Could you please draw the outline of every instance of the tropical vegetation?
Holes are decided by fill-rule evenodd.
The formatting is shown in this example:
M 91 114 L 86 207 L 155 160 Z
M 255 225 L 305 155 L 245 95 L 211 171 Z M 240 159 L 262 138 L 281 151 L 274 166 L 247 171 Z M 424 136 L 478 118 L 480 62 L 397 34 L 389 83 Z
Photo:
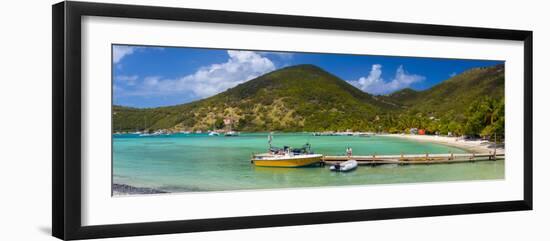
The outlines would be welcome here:
M 113 131 L 129 132 L 134 131 L 151 131 L 162 129 L 173 131 L 186 130 L 191 131 L 229 128 L 240 131 L 364 131 L 397 133 L 408 132 L 412 129 L 421 129 L 428 133 L 449 135 L 495 136 L 504 137 L 504 65 L 471 69 L 438 84 L 426 90 L 418 91 L 410 89 L 404 89 L 388 95 L 371 95 L 360 90 L 343 80 L 316 66 L 310 65 L 298 65 L 277 70 L 241 84 L 211 97 L 182 105 L 153 108 L 135 108 L 113 105 Z

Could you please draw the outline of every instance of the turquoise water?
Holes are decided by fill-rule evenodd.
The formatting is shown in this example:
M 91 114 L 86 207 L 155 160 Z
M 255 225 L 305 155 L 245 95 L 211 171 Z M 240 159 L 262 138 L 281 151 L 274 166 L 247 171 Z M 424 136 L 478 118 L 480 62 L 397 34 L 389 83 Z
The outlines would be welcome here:
M 217 191 L 247 189 L 306 187 L 423 182 L 469 180 L 504 179 L 504 161 L 426 165 L 399 165 L 361 166 L 349 173 L 337 173 L 328 171 L 328 167 L 279 168 L 257 167 L 250 163 L 250 154 L 267 152 L 267 133 L 250 133 L 236 137 L 210 136 L 203 134 L 178 134 L 166 136 L 158 136 L 140 137 L 136 135 L 114 135 L 113 140 L 113 182 L 140 187 L 148 187 L 173 192 L 206 191 Z M 307 133 L 281 134 L 275 133 L 272 145 L 281 147 L 285 145 L 299 147 L 307 142 L 311 143 L 313 152 L 328 155 L 343 155 L 347 146 L 353 147 L 353 155 L 440 153 L 465 153 L 465 151 L 452 147 L 391 137 L 313 136 Z

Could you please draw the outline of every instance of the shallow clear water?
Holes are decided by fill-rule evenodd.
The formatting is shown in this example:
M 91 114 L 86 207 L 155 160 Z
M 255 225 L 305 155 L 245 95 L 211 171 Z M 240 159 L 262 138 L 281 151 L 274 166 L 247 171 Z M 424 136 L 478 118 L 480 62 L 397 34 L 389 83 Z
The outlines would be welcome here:
M 167 136 L 140 137 L 136 135 L 115 135 L 113 139 L 113 182 L 141 187 L 149 187 L 172 192 L 205 191 L 215 191 L 247 189 L 331 186 L 445 181 L 500 179 L 504 178 L 504 161 L 494 161 L 467 163 L 423 165 L 399 165 L 360 166 L 354 171 L 347 173 L 329 172 L 328 167 L 278 168 L 256 167 L 250 163 L 251 154 L 267 152 L 267 133 L 242 134 L 237 137 L 209 136 L 205 134 L 178 134 Z M 299 147 L 307 142 L 311 143 L 313 152 L 328 155 L 343 155 L 347 146 L 353 147 L 353 155 L 391 154 L 448 153 L 465 153 L 465 151 L 452 147 L 391 137 L 313 136 L 309 133 L 281 134 L 275 133 L 272 145 L 281 147 L 285 145 Z

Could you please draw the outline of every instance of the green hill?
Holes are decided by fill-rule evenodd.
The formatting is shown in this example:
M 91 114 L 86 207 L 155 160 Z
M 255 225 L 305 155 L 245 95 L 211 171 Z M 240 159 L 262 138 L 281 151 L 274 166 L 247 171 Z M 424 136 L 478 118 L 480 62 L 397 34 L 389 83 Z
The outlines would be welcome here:
M 408 88 L 393 93 L 385 97 L 387 100 L 399 105 L 403 108 L 424 112 L 428 112 L 443 113 L 452 110 L 456 112 L 464 112 L 472 102 L 482 97 L 487 97 L 500 99 L 504 97 L 504 65 L 497 65 L 492 67 L 474 68 L 464 72 L 438 84 L 429 89 L 422 91 L 416 91 Z
M 424 129 L 431 133 L 446 133 L 488 136 L 494 134 L 503 135 L 504 129 L 504 65 L 497 65 L 491 67 L 473 68 L 440 83 L 426 90 L 420 91 L 409 89 L 404 89 L 385 96 L 380 96 L 381 99 L 399 106 L 399 110 L 383 116 L 381 121 L 384 130 L 392 132 L 400 132 L 405 129 L 414 127 Z
M 360 131 L 380 131 L 401 132 L 411 127 L 424 128 L 431 131 L 466 133 L 468 118 L 481 104 L 488 105 L 493 109 L 504 99 L 504 65 L 482 68 L 475 68 L 453 77 L 429 89 L 422 91 L 404 89 L 386 96 L 373 96 L 358 89 L 341 79 L 313 65 L 298 65 L 277 70 L 243 83 L 211 97 L 186 104 L 166 107 L 142 109 L 118 106 L 113 106 L 113 127 L 115 131 L 155 130 L 160 129 L 183 130 L 203 130 L 224 128 L 224 119 L 232 121 L 231 128 L 241 131 L 334 131 L 350 129 Z M 489 125 L 484 122 L 483 127 Z
M 380 101 L 375 97 L 360 90 L 337 77 L 313 65 L 298 65 L 277 70 L 241 84 L 217 95 L 198 101 L 182 105 L 149 109 L 135 109 L 118 106 L 114 106 L 114 130 L 126 131 L 140 129 L 164 129 L 173 128 L 191 130 L 204 130 L 222 127 L 223 119 L 229 118 L 235 122 L 234 129 L 249 131 L 281 130 L 286 131 L 310 131 L 360 129 L 370 128 L 370 121 L 376 118 L 376 114 L 386 109 L 396 108 L 391 105 Z
M 416 99 L 419 95 L 419 91 L 414 90 L 410 88 L 406 88 L 399 90 L 388 95 L 387 101 L 393 102 L 393 103 L 397 104 L 402 105 L 406 102 Z

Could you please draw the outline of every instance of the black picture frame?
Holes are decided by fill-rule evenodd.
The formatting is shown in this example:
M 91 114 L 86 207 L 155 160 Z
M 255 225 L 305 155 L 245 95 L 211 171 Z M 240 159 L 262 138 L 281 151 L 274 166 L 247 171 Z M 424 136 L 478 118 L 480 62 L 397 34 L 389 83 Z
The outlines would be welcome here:
M 532 184 L 532 76 L 533 56 L 532 31 L 498 29 L 406 23 L 269 14 L 206 10 L 81 2 L 61 2 L 52 6 L 52 63 L 53 96 L 52 145 L 52 230 L 53 236 L 63 239 L 80 239 L 159 234 L 284 226 L 404 218 L 480 213 L 527 210 L 532 210 L 533 199 Z M 98 16 L 143 19 L 150 19 L 269 26 L 338 30 L 435 36 L 442 36 L 524 41 L 524 174 L 523 199 L 495 202 L 472 203 L 394 208 L 372 209 L 256 216 L 154 222 L 122 224 L 91 226 L 82 226 L 81 221 L 81 88 L 81 20 L 82 16 Z

